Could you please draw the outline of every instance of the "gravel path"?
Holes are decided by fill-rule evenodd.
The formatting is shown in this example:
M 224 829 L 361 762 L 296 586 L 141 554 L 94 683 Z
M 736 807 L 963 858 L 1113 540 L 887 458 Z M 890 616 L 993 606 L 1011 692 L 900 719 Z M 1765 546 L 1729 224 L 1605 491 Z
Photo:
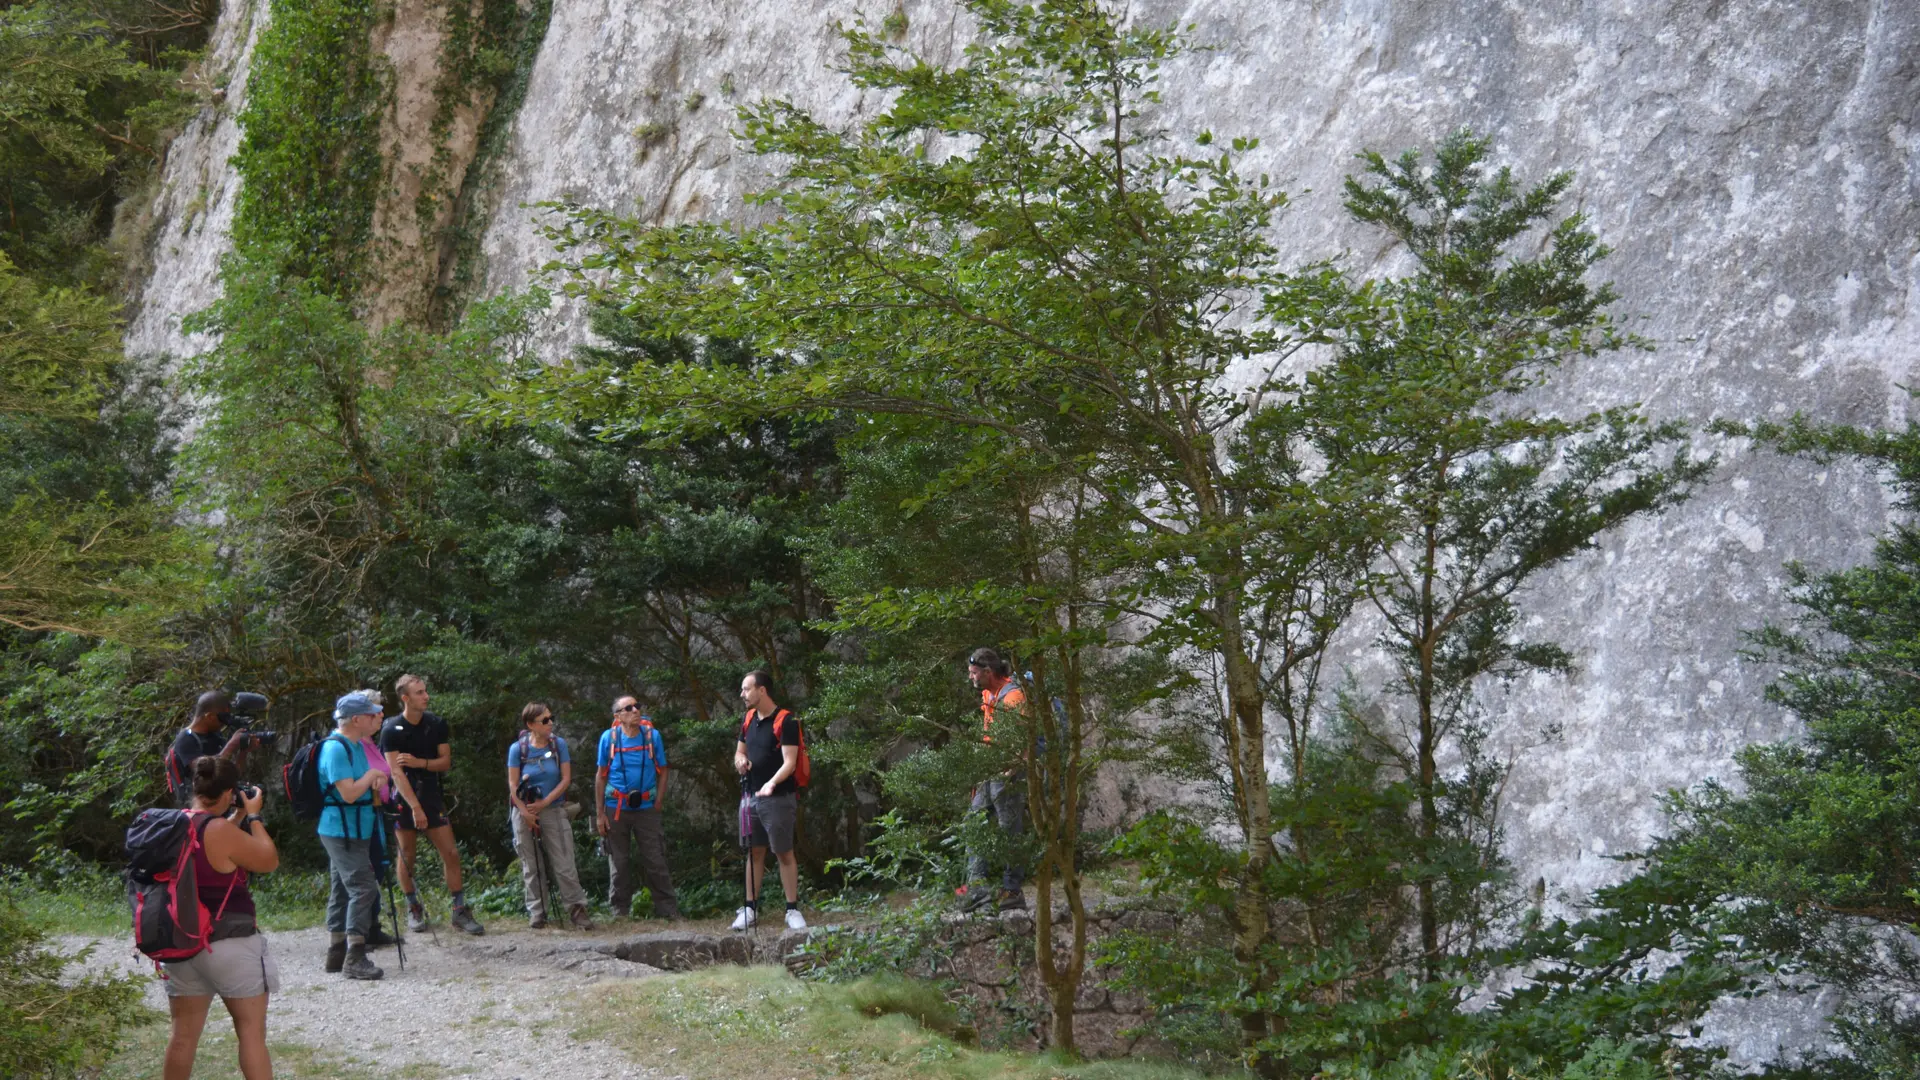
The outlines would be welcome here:
M 281 992 L 270 1001 L 269 1034 L 271 1042 L 294 1042 L 375 1065 L 382 1073 L 416 1078 L 469 1077 L 479 1080 L 541 1080 L 563 1069 L 569 1080 L 648 1080 L 665 1075 L 636 1064 L 609 1043 L 573 1038 L 571 1010 L 580 1008 L 578 991 L 601 980 L 651 976 L 659 969 L 612 959 L 595 950 L 613 939 L 554 930 L 534 931 L 507 927 L 502 919 L 484 938 L 468 938 L 439 925 L 437 944 L 432 934 L 408 935 L 405 972 L 400 971 L 392 947 L 371 954 L 387 975 L 378 982 L 355 982 L 321 971 L 328 935 L 319 929 L 269 934 L 269 944 L 281 974 Z M 123 940 L 103 940 L 88 966 L 151 973 L 151 966 Z M 147 992 L 149 1003 L 165 1009 L 164 993 L 157 978 Z M 209 1024 L 225 1022 L 217 1003 Z M 73 938 L 75 950 L 89 939 Z

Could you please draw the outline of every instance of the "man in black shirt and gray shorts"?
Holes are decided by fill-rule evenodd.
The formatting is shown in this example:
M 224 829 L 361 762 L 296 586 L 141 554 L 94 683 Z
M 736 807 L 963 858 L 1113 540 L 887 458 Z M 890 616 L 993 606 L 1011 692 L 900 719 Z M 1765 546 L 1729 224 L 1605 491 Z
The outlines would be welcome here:
M 798 868 L 794 848 L 798 783 L 795 776 L 802 744 L 800 720 L 776 704 L 769 690 L 771 676 L 758 669 L 744 677 L 739 695 L 748 708 L 736 749 L 735 766 L 746 782 L 749 822 L 748 895 L 730 928 L 745 931 L 755 927 L 766 853 L 770 848 L 775 855 L 786 900 L 785 924 L 792 929 L 804 929 L 807 925 L 797 903 Z
M 404 710 L 384 721 L 379 746 L 393 768 L 394 789 L 405 804 L 395 824 L 399 843 L 398 878 L 408 903 L 410 929 L 419 933 L 428 927 L 427 913 L 418 895 L 414 877 L 418 836 L 423 830 L 441 857 L 452 902 L 451 925 L 475 936 L 485 932 L 465 902 L 461 869 L 451 825 L 445 814 L 441 780 L 452 764 L 448 725 L 442 718 L 425 710 L 429 699 L 424 677 L 403 673 L 394 684 Z

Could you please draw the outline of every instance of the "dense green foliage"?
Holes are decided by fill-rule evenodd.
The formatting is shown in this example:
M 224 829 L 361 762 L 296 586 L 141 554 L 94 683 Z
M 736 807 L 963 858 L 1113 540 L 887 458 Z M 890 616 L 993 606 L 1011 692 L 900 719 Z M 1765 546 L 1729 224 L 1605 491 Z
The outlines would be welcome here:
M 153 753 L 147 724 L 102 722 L 109 715 L 152 720 L 172 706 L 148 679 L 169 678 L 159 654 L 143 650 L 165 639 L 163 624 L 198 587 L 199 550 L 194 537 L 175 526 L 168 494 L 170 467 L 163 392 L 120 357 L 118 312 L 108 296 L 120 277 L 108 238 L 124 198 L 137 202 L 166 138 L 194 101 L 183 80 L 211 13 L 138 2 L 84 4 L 41 2 L 0 8 L 0 191 L 7 214 L 0 235 L 0 503 L 7 511 L 0 541 L 0 733 L 12 749 L 0 770 L 6 793 L 0 824 L 0 860 L 21 867 L 41 848 L 58 856 L 57 839 L 99 853 L 123 816 L 143 802 L 144 785 L 126 783 L 127 765 Z M 98 647 L 89 639 L 105 635 L 115 643 Z
M 0 6 L 0 209 L 0 252 L 28 273 L 57 285 L 100 284 L 119 277 L 104 242 L 113 226 L 118 201 L 148 181 L 168 138 L 194 105 L 181 76 L 204 37 L 212 14 L 197 3 L 174 10 L 151 0 L 36 0 Z

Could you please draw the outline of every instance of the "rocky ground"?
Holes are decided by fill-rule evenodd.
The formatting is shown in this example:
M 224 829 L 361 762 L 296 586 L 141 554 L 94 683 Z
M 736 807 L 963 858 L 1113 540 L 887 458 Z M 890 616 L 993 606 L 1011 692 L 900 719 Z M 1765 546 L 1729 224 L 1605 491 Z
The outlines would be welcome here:
M 471 938 L 439 926 L 437 934 L 408 935 L 403 971 L 392 947 L 373 952 L 387 977 L 375 982 L 352 982 L 322 971 L 327 934 L 318 929 L 270 934 L 270 950 L 280 969 L 281 988 L 270 1004 L 269 1035 L 275 1046 L 309 1048 L 344 1073 L 350 1065 L 420 1080 L 457 1076 L 488 1080 L 530 1080 L 551 1075 L 556 1060 L 565 1060 L 569 1078 L 608 1080 L 672 1075 L 638 1065 L 613 1046 L 572 1034 L 582 1011 L 591 1008 L 593 986 L 604 981 L 661 975 L 664 967 L 683 968 L 721 960 L 774 960 L 797 943 L 798 936 L 767 930 L 753 938 L 686 930 L 658 932 L 654 923 L 584 934 L 498 923 L 484 937 Z M 150 974 L 152 967 L 122 940 L 100 940 L 90 966 Z M 162 985 L 156 978 L 147 992 L 150 1004 L 165 1009 Z M 208 1030 L 225 1022 L 217 1004 Z M 296 1075 L 328 1075 L 310 1065 Z M 71 940 L 76 951 L 87 939 Z

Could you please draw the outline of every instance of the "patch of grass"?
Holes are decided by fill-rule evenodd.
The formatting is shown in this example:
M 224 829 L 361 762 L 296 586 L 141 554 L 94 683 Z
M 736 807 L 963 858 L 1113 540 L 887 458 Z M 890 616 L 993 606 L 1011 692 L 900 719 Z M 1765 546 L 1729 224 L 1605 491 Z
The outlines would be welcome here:
M 131 914 L 120 883 L 79 878 L 64 882 L 59 890 L 19 880 L 5 882 L 0 889 L 36 927 L 49 934 L 68 934 L 94 936 L 131 933 Z
M 302 929 L 323 924 L 330 880 L 324 871 L 281 871 L 252 878 L 248 884 L 255 900 L 257 920 L 264 929 L 275 931 Z
M 966 1046 L 937 1029 L 964 1035 L 953 1010 L 932 986 L 892 975 L 838 986 L 799 981 L 777 967 L 742 968 L 727 966 L 636 981 L 582 995 L 576 1037 L 602 1039 L 622 1048 L 637 1060 L 692 1080 L 738 1080 L 741 1061 L 779 1062 L 782 1077 L 848 1077 L 860 1080 L 1193 1080 L 1204 1074 L 1172 1065 L 1132 1062 L 1065 1063 L 1050 1056 L 984 1052 Z
M 451 1074 L 436 1066 L 413 1064 L 399 1070 L 341 1052 L 320 1050 L 307 1045 L 273 1038 L 269 1019 L 269 1049 L 273 1059 L 275 1076 L 285 1080 L 390 1080 L 395 1076 L 413 1080 L 441 1080 Z M 112 1062 L 102 1072 L 99 1080 L 160 1080 L 169 1027 L 164 1021 L 134 1030 Z M 236 1042 L 226 1011 L 216 1002 L 209 1016 L 198 1047 L 192 1080 L 228 1080 L 238 1075 Z

